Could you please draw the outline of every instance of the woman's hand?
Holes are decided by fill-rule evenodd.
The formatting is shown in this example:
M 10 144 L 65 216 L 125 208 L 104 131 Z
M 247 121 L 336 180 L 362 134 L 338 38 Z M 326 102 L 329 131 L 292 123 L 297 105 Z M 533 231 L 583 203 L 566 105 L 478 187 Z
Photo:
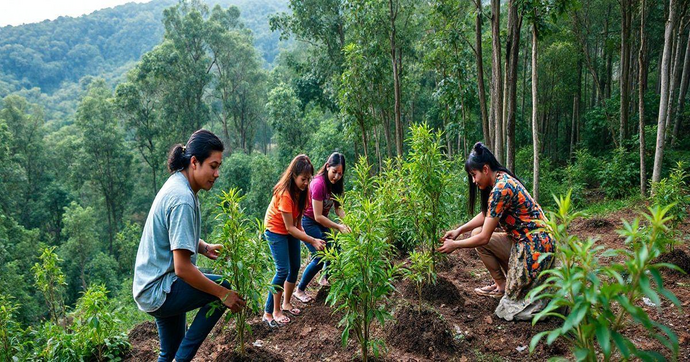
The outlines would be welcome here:
M 324 248 L 326 244 L 326 243 L 324 240 L 316 238 L 313 238 L 311 245 L 318 251 L 322 251 Z
M 207 243 L 204 248 L 201 254 L 212 260 L 216 260 L 218 258 L 223 247 L 221 244 L 209 244 Z
M 443 245 L 436 250 L 442 253 L 449 254 L 451 253 L 458 248 L 456 241 L 452 239 L 442 239 L 442 241 Z
M 458 238 L 460 234 L 460 230 L 459 229 L 455 229 L 453 230 L 447 231 L 444 235 L 440 240 L 442 243 L 445 239 L 449 239 L 454 240 Z
M 342 233 L 346 234 L 351 232 L 351 230 L 347 225 L 343 224 L 339 224 L 338 226 L 338 230 Z
M 229 290 L 225 296 L 221 298 L 222 303 L 234 313 L 236 313 L 243 309 L 246 303 L 235 291 Z

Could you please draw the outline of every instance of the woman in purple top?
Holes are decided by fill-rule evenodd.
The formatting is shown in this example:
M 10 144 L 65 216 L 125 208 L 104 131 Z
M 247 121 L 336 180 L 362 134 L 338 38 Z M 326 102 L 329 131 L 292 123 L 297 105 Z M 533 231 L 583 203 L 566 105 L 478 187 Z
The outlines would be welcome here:
M 337 223 L 328 218 L 331 207 L 341 220 L 344 216 L 344 212 L 340 204 L 335 200 L 333 196 L 342 196 L 344 182 L 343 177 L 345 170 L 345 157 L 340 153 L 334 152 L 310 183 L 309 190 L 312 202 L 305 210 L 302 225 L 305 232 L 316 239 L 328 240 L 326 247 L 330 247 L 332 243 L 325 234 L 333 229 L 345 233 L 351 231 L 347 225 Z M 317 273 L 326 266 L 316 254 L 316 250 L 312 245 L 305 243 L 312 255 L 312 260 L 303 273 L 302 278 L 294 295 L 300 301 L 307 303 L 314 299 L 306 293 L 307 286 Z M 328 285 L 325 270 L 320 285 Z

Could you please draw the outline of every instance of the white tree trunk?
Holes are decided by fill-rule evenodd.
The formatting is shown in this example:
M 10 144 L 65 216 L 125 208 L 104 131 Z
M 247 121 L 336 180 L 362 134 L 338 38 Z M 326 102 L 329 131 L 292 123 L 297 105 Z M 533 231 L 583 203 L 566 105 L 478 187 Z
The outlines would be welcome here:
M 534 200 L 538 202 L 539 196 L 539 148 L 540 150 L 539 141 L 539 124 L 537 115 L 538 111 L 537 84 L 538 79 L 537 64 L 537 58 L 538 54 L 537 49 L 537 32 L 536 25 L 532 24 L 532 74 L 532 126 L 533 148 L 533 185 L 532 196 Z
M 661 178 L 661 170 L 663 158 L 665 138 L 665 128 L 668 111 L 669 101 L 670 75 L 671 49 L 675 26 L 676 26 L 676 0 L 669 0 L 669 14 L 665 25 L 664 44 L 661 67 L 661 79 L 660 100 L 658 120 L 657 138 L 655 156 L 653 169 L 652 182 L 659 182 Z

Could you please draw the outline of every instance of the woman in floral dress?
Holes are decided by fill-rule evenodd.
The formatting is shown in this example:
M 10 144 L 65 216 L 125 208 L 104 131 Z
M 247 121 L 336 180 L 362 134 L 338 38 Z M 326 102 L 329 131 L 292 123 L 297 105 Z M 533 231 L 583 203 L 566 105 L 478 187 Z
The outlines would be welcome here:
M 555 244 L 552 236 L 544 229 L 546 218 L 541 208 L 529 194 L 522 183 L 514 174 L 499 163 L 489 149 L 481 143 L 476 143 L 465 164 L 465 168 L 469 176 L 469 213 L 473 213 L 478 188 L 480 192 L 481 212 L 468 222 L 456 229 L 446 232 L 441 241 L 443 245 L 439 248 L 439 252 L 450 253 L 459 248 L 475 248 L 494 281 L 493 285 L 475 289 L 478 295 L 502 298 L 495 312 L 498 316 L 507 320 L 528 320 L 545 306 L 545 300 L 532 301 L 526 298 L 527 293 L 542 282 L 538 275 L 543 271 L 552 268 L 555 259 L 553 255 Z M 471 231 L 471 237 L 458 240 L 458 236 Z M 496 231 L 499 226 L 506 232 Z

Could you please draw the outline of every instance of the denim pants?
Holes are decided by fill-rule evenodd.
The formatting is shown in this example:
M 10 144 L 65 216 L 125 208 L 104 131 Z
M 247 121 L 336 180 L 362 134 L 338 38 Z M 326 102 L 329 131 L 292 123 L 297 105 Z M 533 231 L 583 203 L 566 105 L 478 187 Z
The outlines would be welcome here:
M 210 308 L 209 304 L 220 299 L 212 295 L 201 291 L 191 286 L 180 278 L 174 281 L 163 305 L 158 309 L 149 313 L 155 318 L 158 329 L 161 349 L 158 359 L 159 362 L 170 361 L 191 361 L 200 346 L 225 311 L 225 306 L 215 310 L 210 316 L 206 316 Z M 186 312 L 191 311 L 200 308 L 190 327 L 186 330 Z M 205 274 L 210 280 L 216 282 L 221 279 L 219 275 Z M 226 282 L 222 282 L 223 286 L 229 289 L 230 285 Z
M 290 283 L 295 283 L 298 275 L 301 261 L 300 256 L 300 245 L 298 239 L 290 235 L 284 235 L 265 230 L 265 237 L 268 242 L 274 261 L 276 269 L 276 273 L 271 284 L 283 288 L 283 285 L 286 281 Z M 273 294 L 269 291 L 265 307 L 265 313 L 273 314 L 274 303 Z
M 307 286 L 320 270 L 327 266 L 327 263 L 321 261 L 321 257 L 316 256 L 317 251 L 315 247 L 310 244 L 305 242 L 305 245 L 311 253 L 312 259 L 305 269 L 302 276 L 298 289 L 303 291 L 306 290 Z M 304 231 L 310 236 L 327 241 L 326 246 L 329 249 L 332 245 L 332 240 L 326 236 L 330 229 L 323 226 L 314 220 L 308 217 L 303 217 L 302 224 Z

